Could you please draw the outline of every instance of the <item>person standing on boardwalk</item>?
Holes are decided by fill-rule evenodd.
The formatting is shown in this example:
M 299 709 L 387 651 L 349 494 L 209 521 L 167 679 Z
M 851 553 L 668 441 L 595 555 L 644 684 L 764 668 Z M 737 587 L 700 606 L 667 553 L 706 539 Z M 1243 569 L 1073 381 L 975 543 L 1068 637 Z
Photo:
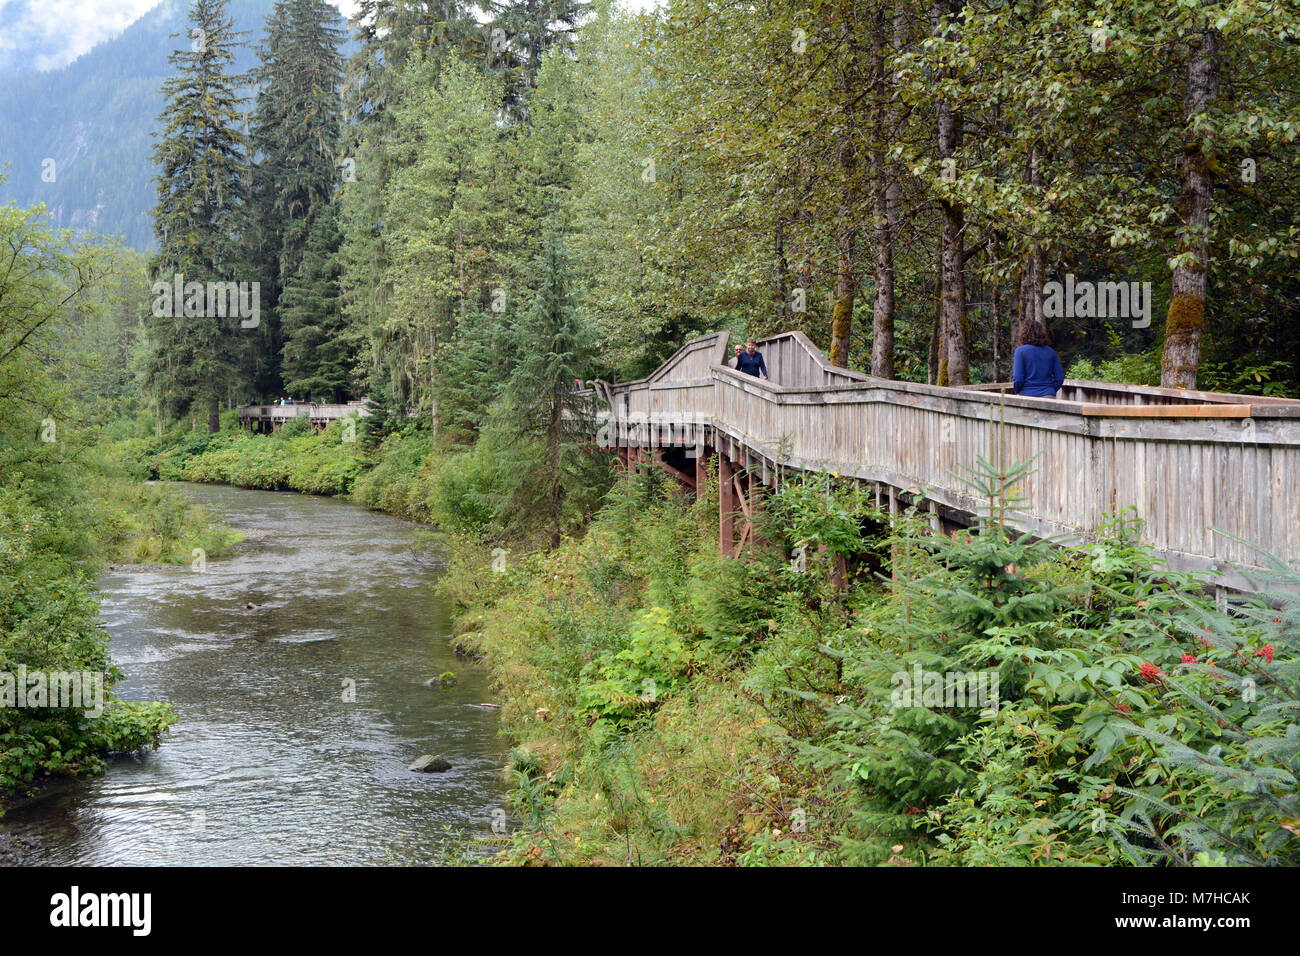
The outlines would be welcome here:
M 1020 331 L 1020 346 L 1015 350 L 1013 364 L 1013 390 L 1015 394 L 1030 397 L 1055 397 L 1063 384 L 1065 376 L 1058 354 L 1050 346 L 1046 329 L 1041 321 L 1030 319 L 1022 323 Z
M 755 339 L 749 338 L 746 344 L 746 351 L 738 353 L 736 361 L 738 370 L 747 374 L 766 379 L 768 378 L 768 371 L 762 353 L 757 350 Z

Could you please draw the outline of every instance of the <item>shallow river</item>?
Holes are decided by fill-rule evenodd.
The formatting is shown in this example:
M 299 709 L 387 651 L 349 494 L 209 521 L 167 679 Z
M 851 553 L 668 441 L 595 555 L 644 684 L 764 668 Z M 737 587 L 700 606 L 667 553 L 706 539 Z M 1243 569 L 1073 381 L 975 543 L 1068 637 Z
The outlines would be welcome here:
M 43 847 L 31 862 L 53 864 L 269 864 L 334 865 L 435 863 L 447 849 L 450 830 L 471 847 L 485 847 L 506 805 L 500 771 L 507 747 L 497 733 L 497 713 L 472 706 L 495 700 L 482 668 L 457 659 L 449 646 L 450 614 L 431 588 L 439 573 L 437 552 L 422 544 L 414 526 L 333 499 L 185 484 L 179 491 L 250 534 L 232 556 L 192 567 L 111 571 L 101 579 L 102 609 L 114 660 L 128 676 L 117 688 L 124 698 L 171 701 L 180 719 L 158 751 L 115 760 L 104 776 L 61 784 L 5 816 L 9 832 L 38 838 Z M 411 773 L 405 764 L 426 753 L 441 754 L 453 765 L 446 773 Z M 456 672 L 456 686 L 431 690 L 422 683 L 446 671 Z

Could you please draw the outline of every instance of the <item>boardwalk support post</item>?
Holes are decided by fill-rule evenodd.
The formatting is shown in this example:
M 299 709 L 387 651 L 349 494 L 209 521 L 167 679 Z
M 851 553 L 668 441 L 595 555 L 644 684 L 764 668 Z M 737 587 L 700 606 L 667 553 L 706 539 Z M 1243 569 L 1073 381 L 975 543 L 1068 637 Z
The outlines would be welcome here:
M 726 453 L 718 450 L 719 472 L 719 548 L 722 555 L 730 557 L 733 551 L 735 532 L 735 514 L 738 507 L 735 489 L 735 473 L 731 460 Z

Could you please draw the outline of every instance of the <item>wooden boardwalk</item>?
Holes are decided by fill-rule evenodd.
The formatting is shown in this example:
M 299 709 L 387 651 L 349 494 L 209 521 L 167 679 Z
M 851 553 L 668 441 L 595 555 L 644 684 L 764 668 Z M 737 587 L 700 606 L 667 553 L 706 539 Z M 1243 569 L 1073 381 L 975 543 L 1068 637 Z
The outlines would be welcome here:
M 304 419 L 316 430 L 324 430 L 331 421 L 349 417 L 371 417 L 366 401 L 356 401 L 343 404 L 298 403 L 291 405 L 256 405 L 239 407 L 238 412 L 240 426 L 255 432 L 267 433 L 277 431 L 288 421 Z
M 826 472 L 867 481 L 892 509 L 915 502 L 931 513 L 935 528 L 966 524 L 983 506 L 957 476 L 967 475 L 980 455 L 993 462 L 1033 461 L 1035 471 L 1018 489 L 1025 501 L 1007 519 L 1015 528 L 1073 543 L 1089 541 L 1108 517 L 1131 505 L 1143 522 L 1143 539 L 1175 570 L 1218 570 L 1224 587 L 1252 590 L 1251 581 L 1229 565 L 1258 566 L 1261 558 L 1238 537 L 1285 558 L 1300 557 L 1300 401 L 1067 380 L 1058 399 L 1016 397 L 1007 385 L 948 388 L 881 379 L 834 367 L 805 335 L 794 331 L 759 341 L 772 380 L 764 381 L 729 368 L 728 333 L 717 333 L 688 342 L 647 379 L 614 385 L 592 383 L 599 399 L 602 443 L 626 464 L 653 454 L 684 481 L 693 483 L 712 454 L 719 456 L 722 502 L 720 546 L 732 554 L 742 545 L 756 497 L 791 471 Z

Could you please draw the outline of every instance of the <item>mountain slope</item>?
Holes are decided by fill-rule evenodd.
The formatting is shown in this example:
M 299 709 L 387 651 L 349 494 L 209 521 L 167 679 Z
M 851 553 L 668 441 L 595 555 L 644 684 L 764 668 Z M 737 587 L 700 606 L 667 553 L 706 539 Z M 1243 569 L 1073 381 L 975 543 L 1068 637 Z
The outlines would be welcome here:
M 152 245 L 152 223 L 149 211 L 155 203 L 154 168 L 149 158 L 162 101 L 158 91 L 169 72 L 167 60 L 172 51 L 187 43 L 187 0 L 164 0 L 116 37 L 100 44 L 61 70 L 7 76 L 0 90 L 0 173 L 9 178 L 0 187 L 0 203 L 44 204 L 53 225 L 121 236 L 129 246 L 143 250 Z M 255 63 L 253 48 L 263 37 L 263 24 L 275 0 L 230 0 L 229 12 L 239 30 L 249 32 L 235 68 L 243 73 Z

